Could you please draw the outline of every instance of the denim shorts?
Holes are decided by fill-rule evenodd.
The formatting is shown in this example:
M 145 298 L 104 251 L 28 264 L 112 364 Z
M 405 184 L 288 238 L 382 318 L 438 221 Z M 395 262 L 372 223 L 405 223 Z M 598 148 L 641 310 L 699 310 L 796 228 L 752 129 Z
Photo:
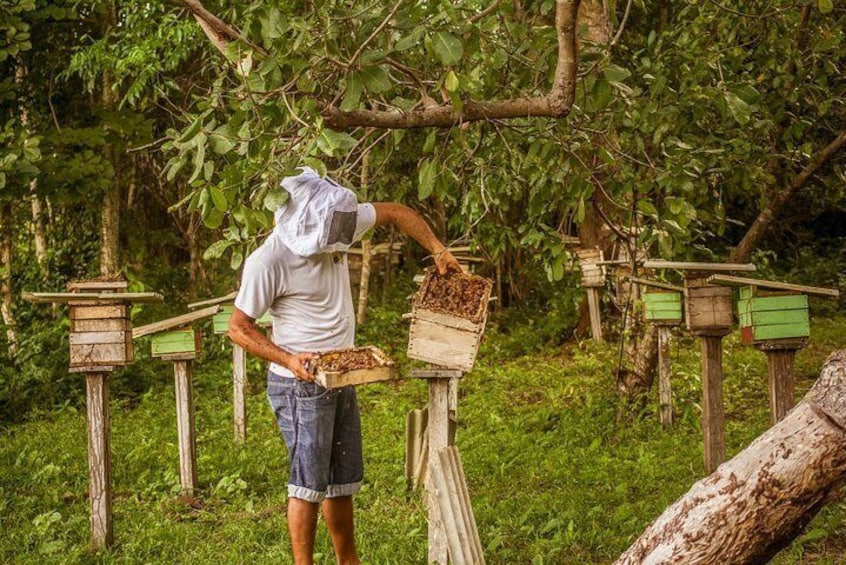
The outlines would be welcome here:
M 302 381 L 268 372 L 267 383 L 267 396 L 288 450 L 290 462 L 290 475 L 287 496 L 317 503 L 326 498 L 348 496 L 359 492 L 363 478 L 363 465 L 360 414 L 357 403 L 355 389 L 351 386 L 338 389 L 327 389 L 316 383 Z

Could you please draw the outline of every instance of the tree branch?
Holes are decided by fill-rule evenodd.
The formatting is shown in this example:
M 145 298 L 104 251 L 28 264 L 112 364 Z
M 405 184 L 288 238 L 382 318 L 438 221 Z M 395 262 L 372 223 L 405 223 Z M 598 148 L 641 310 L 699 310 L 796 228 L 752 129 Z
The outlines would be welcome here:
M 810 179 L 823 166 L 846 145 L 846 128 L 839 135 L 811 159 L 802 171 L 798 174 L 787 188 L 774 196 L 760 213 L 735 249 L 731 252 L 729 262 L 742 262 L 747 260 L 783 208 Z

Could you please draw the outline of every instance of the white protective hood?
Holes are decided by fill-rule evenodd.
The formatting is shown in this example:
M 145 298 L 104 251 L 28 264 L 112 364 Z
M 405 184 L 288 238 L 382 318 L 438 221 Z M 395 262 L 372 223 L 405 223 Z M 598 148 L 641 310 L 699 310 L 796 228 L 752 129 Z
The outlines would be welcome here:
M 288 203 L 275 212 L 276 225 L 274 231 L 287 247 L 299 256 L 308 257 L 321 253 L 338 252 L 345 252 L 353 242 L 357 217 L 357 197 L 351 190 L 341 186 L 330 179 L 320 177 L 317 172 L 308 167 L 301 167 L 302 173 L 282 180 L 281 186 L 286 189 L 290 196 Z

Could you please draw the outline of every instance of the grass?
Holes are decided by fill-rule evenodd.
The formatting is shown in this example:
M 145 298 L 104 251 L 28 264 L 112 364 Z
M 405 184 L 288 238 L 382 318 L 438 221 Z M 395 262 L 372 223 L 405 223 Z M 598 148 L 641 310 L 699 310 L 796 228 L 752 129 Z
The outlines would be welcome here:
M 563 349 L 527 342 L 533 332 L 500 333 L 491 330 L 475 370 L 461 382 L 457 442 L 461 450 L 481 540 L 489 563 L 571 564 L 612 562 L 665 508 L 704 475 L 701 452 L 698 344 L 688 337 L 676 338 L 673 345 L 674 397 L 678 420 L 671 430 L 663 430 L 656 418 L 657 391 L 646 409 L 617 422 L 619 403 L 610 373 L 617 360 L 617 345 L 586 342 Z M 85 410 L 70 403 L 0 430 L 0 561 L 18 563 L 290 563 L 285 520 L 287 457 L 266 404 L 261 363 L 252 360 L 247 444 L 239 448 L 233 444 L 230 370 L 226 355 L 218 351 L 196 365 L 195 396 L 201 493 L 194 501 L 178 498 L 177 452 L 171 366 L 152 360 L 141 361 L 138 370 L 159 370 L 161 377 L 141 396 L 114 395 L 111 403 L 115 547 L 96 556 L 88 551 L 87 459 Z M 359 548 L 366 564 L 425 563 L 427 541 L 426 512 L 420 493 L 406 493 L 403 472 L 405 413 L 426 403 L 426 383 L 404 381 L 359 388 L 364 430 L 366 482 L 356 501 Z M 768 427 L 765 356 L 740 344 L 735 333 L 725 340 L 724 361 L 728 453 L 734 455 Z M 824 509 L 802 536 L 776 559 L 778 563 L 844 563 L 846 505 L 841 502 Z M 827 353 L 843 345 L 846 316 L 815 320 L 812 345 L 797 355 L 798 395 L 811 386 Z M 407 334 L 392 312 L 375 309 L 371 324 L 363 329 L 360 342 L 376 342 L 401 359 Z M 316 545 L 319 563 L 334 563 L 328 535 L 321 524 Z

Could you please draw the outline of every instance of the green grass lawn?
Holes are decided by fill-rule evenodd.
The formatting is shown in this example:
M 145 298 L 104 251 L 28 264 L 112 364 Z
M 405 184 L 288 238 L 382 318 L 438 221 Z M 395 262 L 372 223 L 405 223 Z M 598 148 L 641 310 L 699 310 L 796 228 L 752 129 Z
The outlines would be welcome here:
M 704 475 L 701 452 L 698 344 L 686 336 L 673 341 L 673 381 L 677 423 L 671 430 L 663 430 L 656 418 L 657 391 L 641 413 L 621 412 L 612 377 L 619 345 L 586 342 L 563 349 L 519 342 L 531 338 L 531 330 L 503 335 L 491 330 L 476 368 L 460 385 L 458 439 L 479 531 L 488 563 L 576 564 L 612 562 L 672 502 Z M 0 561 L 18 563 L 290 563 L 285 519 L 287 457 L 265 400 L 261 364 L 251 361 L 248 440 L 242 448 L 233 444 L 230 367 L 219 352 L 213 360 L 196 364 L 195 396 L 201 493 L 195 501 L 178 498 L 176 430 L 171 365 L 152 360 L 141 361 L 160 369 L 161 379 L 139 398 L 113 395 L 111 428 L 115 547 L 97 556 L 87 551 L 88 531 L 86 431 L 84 408 L 69 405 L 33 415 L 29 422 L 0 429 Z M 427 538 L 426 512 L 420 493 L 406 493 L 403 472 L 405 418 L 408 411 L 426 404 L 426 384 L 408 381 L 359 387 L 364 430 L 366 482 L 356 501 L 359 548 L 365 563 L 425 563 Z M 725 339 L 724 365 L 728 452 L 734 455 L 768 427 L 765 355 L 740 344 L 736 333 Z M 846 505 L 840 502 L 826 508 L 795 543 L 778 557 L 777 563 L 844 563 Z M 846 317 L 814 320 L 812 345 L 797 356 L 798 396 L 812 384 L 828 352 L 846 346 Z M 363 328 L 360 342 L 377 342 L 401 359 L 406 334 L 404 326 L 379 323 L 390 316 L 377 313 L 373 328 Z M 320 563 L 334 563 L 328 535 L 321 524 L 317 542 Z

